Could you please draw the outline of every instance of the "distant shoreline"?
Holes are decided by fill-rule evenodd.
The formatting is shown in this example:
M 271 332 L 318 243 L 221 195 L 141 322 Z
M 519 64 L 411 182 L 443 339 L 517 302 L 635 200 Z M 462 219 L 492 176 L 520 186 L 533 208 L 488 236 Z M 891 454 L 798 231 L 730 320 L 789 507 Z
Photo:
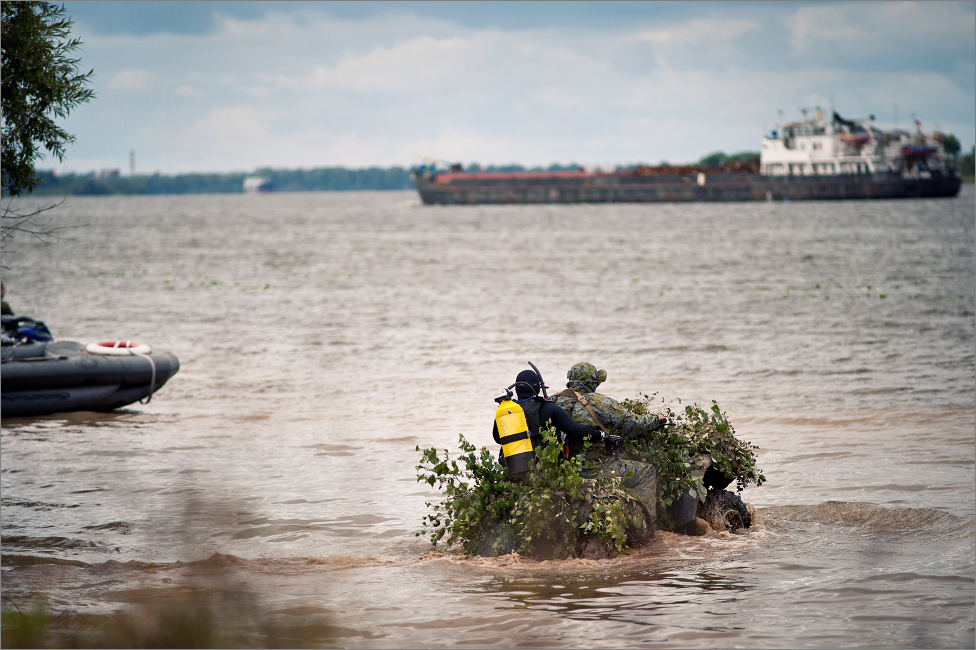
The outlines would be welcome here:
M 408 168 L 395 166 L 388 168 L 375 167 L 360 169 L 333 167 L 304 170 L 285 170 L 261 169 L 253 172 L 165 174 L 121 176 L 116 173 L 73 173 L 56 175 L 51 171 L 38 171 L 43 181 L 33 191 L 32 196 L 94 196 L 244 193 L 245 179 L 259 177 L 266 181 L 265 189 L 276 192 L 313 191 L 390 191 L 415 190 Z M 494 166 L 483 168 L 484 171 L 549 171 L 579 167 L 575 164 L 528 168 L 513 164 L 499 167 Z M 974 184 L 976 177 L 973 173 L 963 171 L 963 184 Z
M 355 169 L 335 167 L 306 170 L 284 170 L 262 169 L 254 172 L 163 174 L 120 176 L 117 171 L 79 174 L 73 173 L 56 175 L 48 170 L 38 172 L 43 181 L 31 193 L 36 196 L 100 196 L 229 193 L 245 193 L 245 179 L 259 178 L 264 181 L 260 187 L 266 191 L 345 191 L 368 190 L 414 190 L 409 171 L 403 167 Z
M 252 172 L 160 174 L 125 176 L 116 169 L 99 172 L 57 174 L 49 170 L 37 170 L 42 182 L 32 191 L 35 196 L 87 196 L 225 193 L 245 193 L 245 179 L 249 187 L 269 191 L 360 191 L 415 190 L 408 167 L 394 166 L 386 168 L 378 167 L 361 168 L 325 167 L 310 169 L 284 169 L 260 168 Z M 467 171 L 556 171 L 578 169 L 581 165 L 574 163 L 527 167 L 517 164 L 481 166 L 473 163 L 467 166 Z M 718 165 L 728 161 L 759 157 L 759 152 L 743 152 L 729 156 L 720 151 L 700 159 L 699 164 Z

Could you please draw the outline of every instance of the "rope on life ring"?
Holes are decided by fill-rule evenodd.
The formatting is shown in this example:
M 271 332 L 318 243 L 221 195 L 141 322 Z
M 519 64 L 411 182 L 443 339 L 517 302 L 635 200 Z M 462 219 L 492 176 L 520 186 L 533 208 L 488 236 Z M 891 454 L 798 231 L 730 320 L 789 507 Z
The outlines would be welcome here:
M 90 354 L 116 356 L 139 356 L 149 361 L 151 368 L 151 378 L 148 396 L 138 401 L 142 404 L 149 404 L 156 387 L 156 369 L 154 361 L 150 355 L 151 349 L 149 345 L 128 341 L 105 341 L 90 344 L 85 348 Z

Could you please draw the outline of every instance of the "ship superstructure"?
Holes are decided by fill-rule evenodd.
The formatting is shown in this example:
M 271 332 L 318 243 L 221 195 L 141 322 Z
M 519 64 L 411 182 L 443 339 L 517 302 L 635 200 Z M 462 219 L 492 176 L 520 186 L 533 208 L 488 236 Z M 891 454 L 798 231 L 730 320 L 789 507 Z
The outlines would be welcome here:
M 938 132 L 923 133 L 920 122 L 915 120 L 915 131 L 895 130 L 885 131 L 875 126 L 872 120 L 846 120 L 833 111 L 831 120 L 825 120 L 821 110 L 817 108 L 815 117 L 785 124 L 762 139 L 760 173 L 769 176 L 801 176 L 888 173 L 894 172 L 923 177 L 933 171 L 941 172 L 950 169 L 952 159 L 944 151 L 944 136 Z

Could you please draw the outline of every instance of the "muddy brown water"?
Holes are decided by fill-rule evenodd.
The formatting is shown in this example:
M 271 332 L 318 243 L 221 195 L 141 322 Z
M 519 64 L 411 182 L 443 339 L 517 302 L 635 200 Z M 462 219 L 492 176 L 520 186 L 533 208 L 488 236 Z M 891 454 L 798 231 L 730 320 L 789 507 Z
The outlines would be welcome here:
M 974 295 L 974 191 L 969 184 L 957 199 L 802 203 L 423 207 L 410 192 L 70 198 L 51 215 L 66 228 L 54 246 L 20 235 L 3 252 L 8 300 L 18 312 L 45 321 L 58 338 L 84 341 L 132 339 L 175 352 L 183 368 L 150 402 L 109 414 L 79 413 L 2 421 L 2 608 L 24 608 L 41 596 L 55 615 L 110 617 L 192 592 L 228 627 L 248 628 L 269 617 L 296 633 L 286 643 L 362 648 L 435 647 L 974 647 L 974 559 L 974 413 L 976 409 Z M 488 446 L 495 397 L 531 359 L 555 388 L 573 363 L 586 360 L 609 372 L 604 392 L 620 399 L 646 392 L 671 405 L 718 400 L 741 437 L 755 444 L 768 484 L 743 492 L 761 518 L 749 533 L 688 538 L 664 533 L 629 557 L 602 561 L 467 557 L 435 553 L 417 532 L 434 492 L 416 481 L 417 445 L 457 450 L 458 435 Z

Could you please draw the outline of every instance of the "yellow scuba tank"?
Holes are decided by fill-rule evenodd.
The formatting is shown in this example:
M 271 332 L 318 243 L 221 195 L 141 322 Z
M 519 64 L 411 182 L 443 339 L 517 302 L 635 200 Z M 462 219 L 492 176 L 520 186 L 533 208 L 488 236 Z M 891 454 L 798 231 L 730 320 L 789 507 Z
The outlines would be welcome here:
M 534 453 L 524 412 L 521 406 L 511 400 L 509 392 L 508 398 L 499 398 L 499 405 L 496 410 L 495 419 L 508 473 L 512 477 L 518 479 L 523 478 L 530 468 L 530 463 L 534 458 Z

